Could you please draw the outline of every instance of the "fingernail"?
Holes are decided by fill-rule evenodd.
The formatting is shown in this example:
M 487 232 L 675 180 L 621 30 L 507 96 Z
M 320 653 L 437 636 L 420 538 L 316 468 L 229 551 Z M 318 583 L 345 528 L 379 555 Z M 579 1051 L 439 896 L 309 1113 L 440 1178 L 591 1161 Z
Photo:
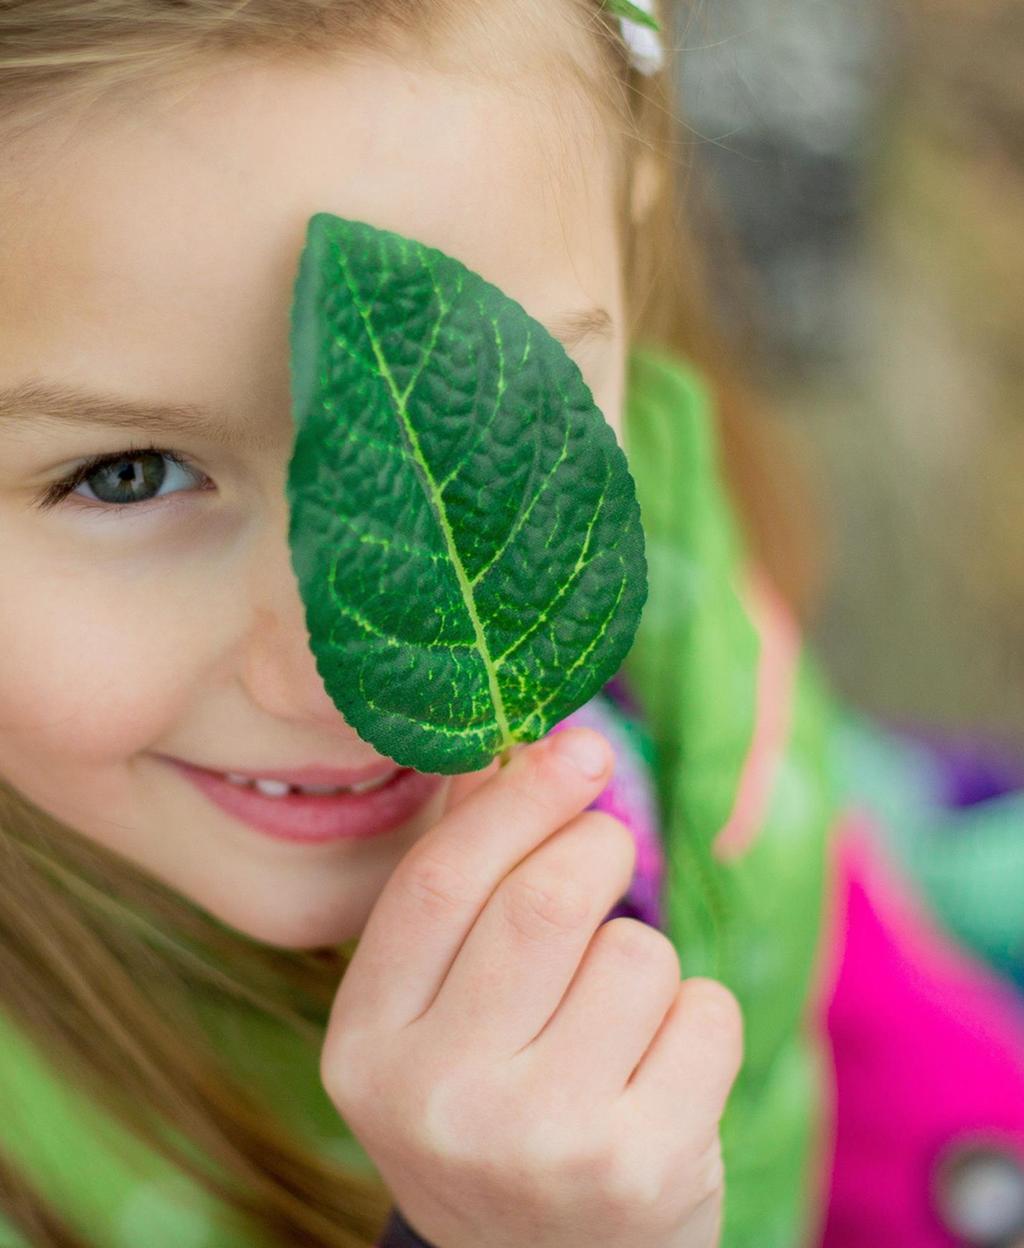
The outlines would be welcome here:
M 589 730 L 569 729 L 558 733 L 554 739 L 554 749 L 585 776 L 592 779 L 598 778 L 606 771 L 608 764 L 608 748 L 603 738 L 598 734 Z

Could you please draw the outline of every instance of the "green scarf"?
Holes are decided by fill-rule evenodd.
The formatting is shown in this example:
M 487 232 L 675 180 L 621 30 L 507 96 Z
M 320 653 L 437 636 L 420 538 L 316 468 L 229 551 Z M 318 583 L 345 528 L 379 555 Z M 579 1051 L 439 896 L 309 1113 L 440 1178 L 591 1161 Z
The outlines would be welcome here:
M 641 504 L 650 570 L 650 598 L 624 669 L 660 750 L 656 771 L 667 860 L 666 931 L 679 951 L 684 975 L 711 975 L 733 989 L 744 1011 L 746 1056 L 721 1125 L 727 1189 L 723 1248 L 793 1248 L 816 1241 L 823 1213 L 829 1143 L 822 1107 L 829 1081 L 827 1037 L 806 1021 L 815 989 L 827 875 L 826 846 L 840 800 L 830 741 L 837 715 L 827 682 L 784 611 L 773 613 L 770 592 L 752 568 L 724 482 L 709 393 L 699 377 L 672 357 L 646 349 L 631 360 L 626 445 Z M 725 863 L 712 852 L 713 842 L 726 824 L 745 852 Z
M 665 930 L 680 952 L 684 975 L 714 975 L 736 992 L 745 1014 L 745 1061 L 721 1126 L 728 1184 L 723 1248 L 791 1248 L 814 1241 L 822 1211 L 823 1041 L 803 1023 L 813 985 L 825 888 L 825 846 L 837 799 L 828 758 L 833 705 L 819 673 L 749 566 L 721 474 L 709 396 L 700 378 L 678 360 L 648 348 L 630 354 L 624 440 L 639 496 L 647 543 L 650 590 L 640 629 L 622 670 L 642 709 L 656 747 L 655 773 L 666 858 L 664 893 Z M 45 1065 L 28 1042 L 0 1014 L 0 1145 L 41 1191 L 86 1237 L 105 1248 L 252 1248 L 251 1239 L 206 1192 L 137 1143 Z M 371 1166 L 319 1085 L 317 1054 L 278 1023 L 224 1010 L 209 1019 L 225 1051 L 300 1133 L 355 1167 Z M 731 862 L 718 861 L 711 844 L 724 826 L 743 852 Z M 0 1248 L 28 1248 L 26 1242 L 0 1220 Z

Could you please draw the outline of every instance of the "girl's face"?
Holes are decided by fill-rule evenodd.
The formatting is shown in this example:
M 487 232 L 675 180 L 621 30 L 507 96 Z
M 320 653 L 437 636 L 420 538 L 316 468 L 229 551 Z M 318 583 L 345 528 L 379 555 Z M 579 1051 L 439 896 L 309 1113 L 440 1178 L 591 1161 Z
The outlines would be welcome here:
M 133 861 L 238 930 L 278 947 L 312 948 L 357 936 L 398 859 L 441 813 L 450 777 L 401 828 L 374 839 L 309 845 L 273 839 L 214 805 L 167 758 L 218 771 L 256 774 L 311 765 L 362 770 L 389 761 L 357 735 L 331 701 L 315 668 L 288 549 L 285 474 L 292 441 L 287 335 L 293 282 L 309 216 L 323 210 L 401 232 L 454 255 L 506 291 L 567 344 L 620 441 L 624 361 L 623 312 L 611 158 L 581 103 L 546 87 L 540 69 L 503 84 L 365 56 L 336 67 L 231 63 L 188 90 L 63 120 L 20 151 L 7 150 L 0 186 L 0 391 L 36 382 L 114 399 L 105 413 L 81 401 L 58 418 L 23 401 L 0 408 L 0 776 L 45 811 Z M 50 508 L 38 506 L 47 491 L 90 457 L 152 446 L 181 459 L 156 461 L 165 476 L 144 500 L 116 507 L 88 479 Z M 168 404 L 203 416 L 154 422 L 136 409 Z M 578 312 L 605 310 L 608 322 L 572 342 Z

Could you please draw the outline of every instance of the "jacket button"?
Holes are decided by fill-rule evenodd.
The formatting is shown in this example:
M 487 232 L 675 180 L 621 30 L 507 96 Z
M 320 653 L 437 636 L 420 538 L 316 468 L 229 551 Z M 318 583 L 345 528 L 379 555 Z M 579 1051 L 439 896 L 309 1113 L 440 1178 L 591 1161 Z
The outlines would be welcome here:
M 971 1248 L 1024 1248 L 1024 1166 L 1011 1152 L 989 1144 L 973 1143 L 953 1146 L 944 1153 L 936 1168 L 933 1187 L 933 1201 L 936 1212 L 946 1229 Z

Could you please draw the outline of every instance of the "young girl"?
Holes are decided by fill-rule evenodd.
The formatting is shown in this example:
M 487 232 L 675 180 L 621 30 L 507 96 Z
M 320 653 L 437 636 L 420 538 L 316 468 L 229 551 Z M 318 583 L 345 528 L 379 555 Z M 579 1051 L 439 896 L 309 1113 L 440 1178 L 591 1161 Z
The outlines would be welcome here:
M 914 915 L 840 791 L 833 741 L 843 721 L 775 583 L 786 579 L 771 527 L 744 529 L 728 493 L 723 445 L 740 446 L 735 388 L 714 373 L 673 200 L 674 131 L 663 46 L 639 10 L 608 0 L 16 0 L 0 5 L 0 300 L 0 778 L 0 1244 L 200 1247 L 266 1244 L 700 1248 L 939 1246 L 977 1230 L 977 1176 L 1005 1179 L 983 1243 L 1010 1242 L 1015 1159 L 1024 1154 L 1024 1026 L 1016 999 Z M 348 727 L 319 680 L 289 559 L 284 474 L 291 443 L 287 327 L 293 275 L 309 215 L 320 210 L 386 227 L 449 252 L 509 293 L 566 345 L 628 455 L 644 517 L 651 590 L 635 643 L 617 678 L 541 741 L 465 777 L 401 771 Z M 758 485 L 743 514 L 764 523 L 766 481 L 733 457 L 728 473 Z M 282 792 L 386 780 L 380 795 Z

